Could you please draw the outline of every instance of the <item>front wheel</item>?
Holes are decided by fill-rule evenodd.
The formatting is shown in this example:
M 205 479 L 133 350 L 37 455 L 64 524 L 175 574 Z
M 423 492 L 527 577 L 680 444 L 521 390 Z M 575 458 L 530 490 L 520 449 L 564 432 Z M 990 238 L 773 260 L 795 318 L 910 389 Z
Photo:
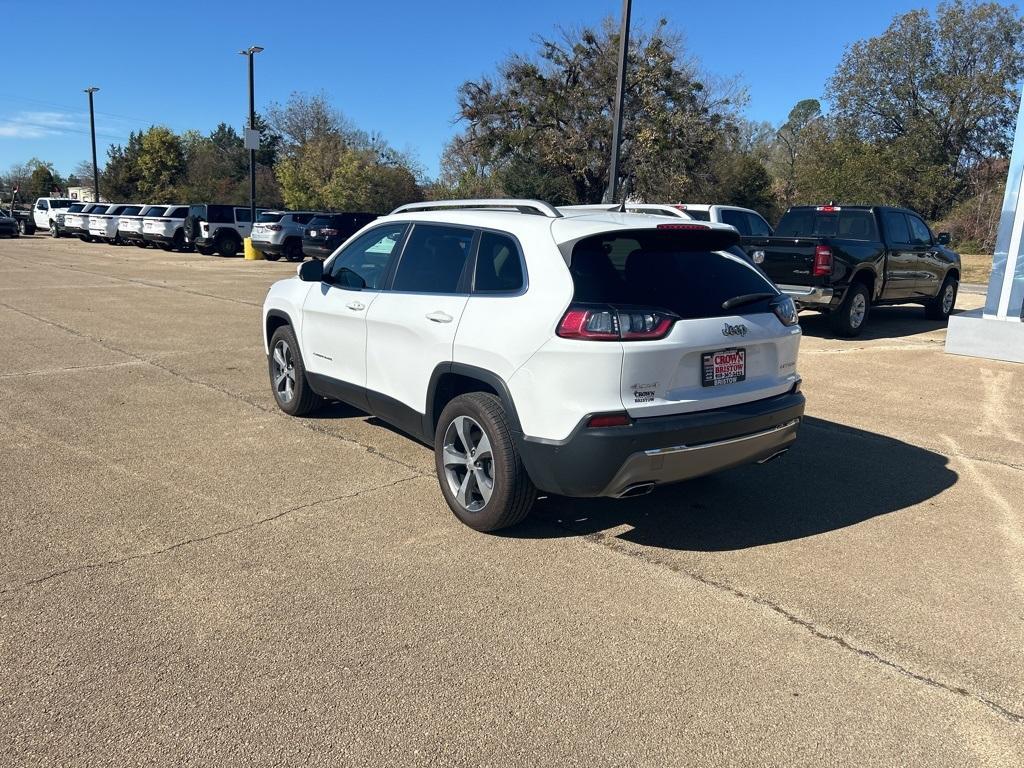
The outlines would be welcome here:
M 955 276 L 947 275 L 936 297 L 925 303 L 925 313 L 928 320 L 947 321 L 955 305 L 959 283 Z
M 60 238 L 61 236 L 60 230 L 57 226 L 56 222 L 50 222 L 50 234 L 52 238 Z
M 435 437 L 435 460 L 438 479 L 445 500 L 461 522 L 478 531 L 492 531 L 518 524 L 529 514 L 536 497 L 536 489 L 526 471 L 513 440 L 504 408 L 498 398 L 489 393 L 475 392 L 455 397 L 444 409 L 439 420 Z
M 848 289 L 841 305 L 830 313 L 829 318 L 830 325 L 837 336 L 855 337 L 860 335 L 867 321 L 870 310 L 870 297 L 867 286 L 862 283 L 853 283 Z
M 314 409 L 321 400 L 311 389 L 306 378 L 304 365 L 296 338 L 291 327 L 286 325 L 277 329 L 271 339 L 270 345 L 271 353 L 268 359 L 270 379 L 275 400 L 282 411 L 293 416 L 302 416 Z
M 20 235 L 27 235 L 27 223 L 23 220 L 18 220 L 17 224 L 17 228 Z

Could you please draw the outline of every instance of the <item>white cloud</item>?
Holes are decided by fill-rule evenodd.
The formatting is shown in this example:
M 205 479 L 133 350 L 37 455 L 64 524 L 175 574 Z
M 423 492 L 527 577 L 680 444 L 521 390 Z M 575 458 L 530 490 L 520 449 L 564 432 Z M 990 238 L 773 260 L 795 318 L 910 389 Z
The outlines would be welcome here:
M 71 132 L 80 132 L 83 120 L 83 116 L 70 113 L 51 111 L 47 112 L 29 111 L 22 111 L 8 118 L 0 118 L 0 137 L 23 139 L 42 138 L 48 136 L 61 135 Z

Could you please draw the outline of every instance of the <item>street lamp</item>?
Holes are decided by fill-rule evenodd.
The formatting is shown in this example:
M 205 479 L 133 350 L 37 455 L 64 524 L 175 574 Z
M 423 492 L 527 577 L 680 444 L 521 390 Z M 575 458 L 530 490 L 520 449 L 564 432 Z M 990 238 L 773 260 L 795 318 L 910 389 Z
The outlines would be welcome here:
M 92 159 L 94 183 L 94 202 L 100 202 L 98 179 L 97 157 L 94 113 L 93 94 L 101 89 L 95 86 L 91 86 L 83 90 L 88 94 L 90 118 L 90 125 L 92 148 Z
M 252 136 L 256 128 L 255 121 L 254 86 L 254 66 L 253 61 L 254 55 L 265 50 L 260 46 L 252 46 L 247 49 L 237 52 L 241 55 L 248 57 L 249 116 L 249 125 L 244 145 L 249 149 L 250 161 L 250 225 L 255 224 L 256 215 L 255 211 L 256 179 L 255 171 L 256 161 L 256 150 L 258 146 L 258 139 Z
M 619 155 L 623 118 L 623 108 L 626 72 L 628 55 L 630 18 L 631 12 L 631 0 L 623 0 L 620 37 L 620 43 L 616 99 L 614 107 L 612 145 L 609 175 L 609 184 L 606 192 L 604 202 L 615 203 L 617 195 Z

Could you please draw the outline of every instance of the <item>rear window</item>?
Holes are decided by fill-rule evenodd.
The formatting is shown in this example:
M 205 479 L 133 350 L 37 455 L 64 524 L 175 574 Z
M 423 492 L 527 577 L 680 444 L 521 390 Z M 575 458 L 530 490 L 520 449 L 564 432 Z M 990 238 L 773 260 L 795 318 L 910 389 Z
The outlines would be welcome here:
M 171 218 L 182 219 L 186 218 L 189 212 L 188 207 L 180 206 L 172 209 L 170 208 L 167 209 L 168 213 L 164 214 Z
M 77 203 L 69 207 L 68 213 L 72 213 L 82 211 L 85 205 L 81 203 Z
M 747 305 L 741 309 L 724 310 L 721 305 L 728 299 L 745 294 L 778 292 L 769 282 L 750 266 L 718 252 L 707 249 L 691 234 L 650 231 L 633 231 L 599 235 L 581 240 L 573 249 L 570 270 L 574 283 L 574 302 L 637 306 L 670 310 L 685 319 L 768 311 L 769 299 Z
M 709 222 L 710 220 L 710 212 L 706 210 L 694 209 L 687 208 L 683 210 L 691 219 Z
M 98 215 L 105 214 L 108 210 L 108 206 L 99 205 L 93 208 L 89 213 Z
M 141 206 L 127 206 L 121 213 L 126 216 L 138 215 L 141 210 Z
M 166 208 L 163 206 L 150 206 L 142 211 L 142 216 L 155 217 L 163 216 L 165 212 Z
M 285 214 L 283 213 L 260 213 L 257 217 L 257 223 L 275 223 L 280 221 Z
M 315 216 L 309 224 L 309 228 L 324 227 L 333 226 L 332 218 L 328 216 Z
M 832 237 L 855 240 L 878 241 L 878 235 L 873 213 L 867 210 L 844 209 L 832 212 L 809 209 L 789 210 L 781 220 L 775 232 L 776 237 Z

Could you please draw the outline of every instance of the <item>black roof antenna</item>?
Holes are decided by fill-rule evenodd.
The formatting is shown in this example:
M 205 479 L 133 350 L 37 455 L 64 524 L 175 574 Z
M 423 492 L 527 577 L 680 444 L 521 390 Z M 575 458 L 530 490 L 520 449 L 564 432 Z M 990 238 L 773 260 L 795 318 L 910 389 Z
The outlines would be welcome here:
M 622 200 L 616 211 L 621 213 L 625 213 L 627 200 L 630 190 L 632 178 L 632 172 L 630 172 L 623 181 L 622 188 Z

